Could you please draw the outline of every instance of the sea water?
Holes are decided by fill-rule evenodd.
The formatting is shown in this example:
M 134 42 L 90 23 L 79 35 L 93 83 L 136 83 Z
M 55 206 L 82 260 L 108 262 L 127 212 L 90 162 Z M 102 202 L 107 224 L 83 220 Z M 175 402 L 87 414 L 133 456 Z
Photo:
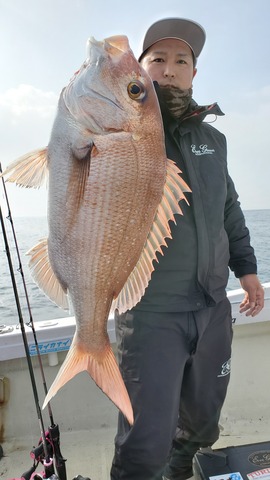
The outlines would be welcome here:
M 48 299 L 32 280 L 29 271 L 27 263 L 29 258 L 24 254 L 41 239 L 47 236 L 47 219 L 44 217 L 13 218 L 13 223 L 16 234 L 17 242 L 31 310 L 34 321 L 43 321 L 56 318 L 69 316 L 71 313 L 62 310 Z M 261 282 L 270 282 L 270 210 L 253 210 L 245 211 L 246 222 L 250 232 L 251 238 L 251 242 L 255 250 L 258 262 L 258 272 Z M 5 248 L 4 241 L 1 229 L 0 230 L 0 325 L 5 325 L 16 324 L 19 322 L 18 315 Z M 15 277 L 23 319 L 26 324 L 29 320 L 29 313 L 25 296 L 21 274 L 18 270 L 19 266 L 19 261 L 16 252 L 10 222 L 5 219 L 5 224 Z M 235 278 L 231 273 L 227 289 L 233 289 L 240 288 L 239 280 Z

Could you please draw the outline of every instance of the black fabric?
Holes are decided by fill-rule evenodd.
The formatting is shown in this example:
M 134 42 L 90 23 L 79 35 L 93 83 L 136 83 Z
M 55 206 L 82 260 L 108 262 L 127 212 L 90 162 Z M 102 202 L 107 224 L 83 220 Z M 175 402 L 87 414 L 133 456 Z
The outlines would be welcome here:
M 115 455 L 112 468 L 111 478 L 119 480 L 139 480 L 161 479 L 162 472 L 171 448 L 173 437 L 177 441 L 183 440 L 201 445 L 211 445 L 218 437 L 218 421 L 221 409 L 226 393 L 229 377 L 229 369 L 222 374 L 222 366 L 228 363 L 231 353 L 232 327 L 230 302 L 226 299 L 215 307 L 202 309 L 197 312 L 175 313 L 160 313 L 133 311 L 120 315 L 116 314 L 116 329 L 118 349 L 119 366 L 133 405 L 135 421 L 132 429 L 123 416 L 119 413 L 118 432 L 115 439 Z
M 192 461 L 194 456 L 199 449 L 200 448 L 200 444 L 182 439 L 177 439 L 175 438 L 163 473 L 164 477 L 168 480 L 185 480 L 189 478 L 193 475 Z
M 111 473 L 111 480 L 161 480 L 164 467 L 169 479 L 184 480 L 190 476 L 192 457 L 196 446 L 211 446 L 219 437 L 218 422 L 229 380 L 232 331 L 230 304 L 226 296 L 229 267 L 239 276 L 257 272 L 256 261 L 250 242 L 249 234 L 234 185 L 228 173 L 226 141 L 225 136 L 203 121 L 208 114 L 223 115 L 217 104 L 201 107 L 192 101 L 186 113 L 178 120 L 174 119 L 168 110 L 165 100 L 159 97 L 162 116 L 164 121 L 167 156 L 176 162 L 192 191 L 188 196 L 189 208 L 182 200 L 183 216 L 176 216 L 177 225 L 172 227 L 173 241 L 168 241 L 168 249 L 163 248 L 164 256 L 159 255 L 150 283 L 141 301 L 130 311 L 122 315 L 116 314 L 116 330 L 120 369 L 133 405 L 135 420 L 132 429 L 120 412 L 115 443 L 115 453 Z M 189 444 L 189 451 L 183 450 L 183 443 Z
M 171 222 L 173 240 L 167 240 L 168 248 L 163 247 L 164 256 L 159 254 L 151 280 L 145 294 L 134 309 L 165 312 L 193 311 L 208 306 L 212 306 L 225 298 L 230 266 L 237 277 L 252 273 L 257 273 L 256 259 L 250 243 L 250 236 L 234 185 L 228 173 L 226 140 L 223 134 L 202 120 L 207 114 L 212 113 L 217 115 L 222 113 L 216 104 L 208 107 L 200 107 L 193 101 L 186 115 L 179 123 L 172 118 L 162 98 L 160 98 L 162 115 L 164 119 L 167 157 L 174 160 L 182 172 L 182 176 L 193 192 L 186 195 L 190 206 L 181 200 L 180 205 L 183 210 L 183 216 L 176 214 L 176 226 Z

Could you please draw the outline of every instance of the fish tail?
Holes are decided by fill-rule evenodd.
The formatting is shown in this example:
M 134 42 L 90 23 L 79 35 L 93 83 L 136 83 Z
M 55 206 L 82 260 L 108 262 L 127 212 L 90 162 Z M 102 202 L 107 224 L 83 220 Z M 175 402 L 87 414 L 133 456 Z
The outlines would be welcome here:
M 56 377 L 47 394 L 42 407 L 44 409 L 50 400 L 55 396 L 59 389 L 80 372 L 86 370 L 93 379 L 97 385 L 119 409 L 127 419 L 131 426 L 134 422 L 133 411 L 130 400 L 113 352 L 109 343 L 103 351 L 96 354 L 92 352 L 88 352 L 80 348 L 75 339 L 74 339 L 66 358 Z

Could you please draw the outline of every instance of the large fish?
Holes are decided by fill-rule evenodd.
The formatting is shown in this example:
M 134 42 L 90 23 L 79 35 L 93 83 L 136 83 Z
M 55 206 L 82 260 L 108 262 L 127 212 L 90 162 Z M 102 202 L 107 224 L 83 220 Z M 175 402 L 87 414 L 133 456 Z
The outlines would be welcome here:
M 133 307 L 140 299 L 149 283 L 156 254 L 166 242 L 165 238 L 171 236 L 169 220 L 174 220 L 174 213 L 181 213 L 179 202 L 189 190 L 174 163 L 166 158 L 161 114 L 152 81 L 136 60 L 125 36 L 114 36 L 99 42 L 92 38 L 88 42 L 88 58 L 60 95 L 57 113 L 48 147 L 23 156 L 9 167 L 4 174 L 8 180 L 27 187 L 39 187 L 48 172 L 48 215 L 49 237 L 31 249 L 29 264 L 35 281 L 50 299 L 63 308 L 68 308 L 70 299 L 76 320 L 76 330 L 71 347 L 63 364 L 45 399 L 44 406 L 64 384 L 81 371 L 86 370 L 103 391 L 133 424 L 133 410 L 109 341 L 107 330 L 107 320 L 111 308 L 118 308 L 121 313 Z

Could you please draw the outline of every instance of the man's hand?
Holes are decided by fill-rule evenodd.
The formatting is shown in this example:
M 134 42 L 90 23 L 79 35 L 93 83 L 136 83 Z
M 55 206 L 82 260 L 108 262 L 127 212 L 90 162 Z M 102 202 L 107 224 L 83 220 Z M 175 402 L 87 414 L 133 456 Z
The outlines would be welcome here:
M 245 312 L 246 316 L 250 316 L 254 317 L 261 311 L 264 306 L 264 290 L 256 274 L 249 274 L 244 276 L 239 279 L 242 287 L 245 291 L 245 297 L 240 306 L 240 314 Z

